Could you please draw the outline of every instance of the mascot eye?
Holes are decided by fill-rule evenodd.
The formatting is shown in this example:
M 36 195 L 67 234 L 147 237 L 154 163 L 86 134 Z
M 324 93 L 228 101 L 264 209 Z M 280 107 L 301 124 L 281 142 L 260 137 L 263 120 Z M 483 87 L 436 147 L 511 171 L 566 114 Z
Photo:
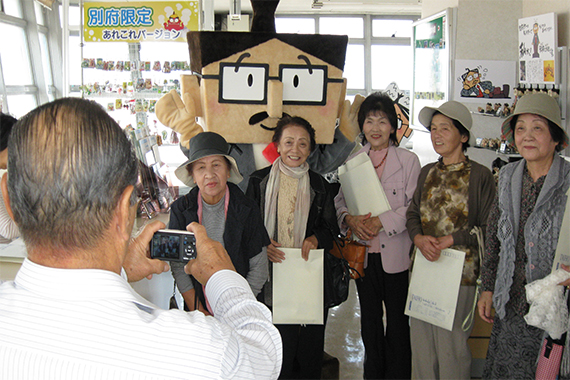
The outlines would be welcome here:
M 281 79 L 283 83 L 283 102 L 286 104 L 326 104 L 326 93 L 325 88 L 327 75 L 326 70 L 320 67 L 312 67 L 310 70 L 309 67 L 281 67 Z
M 220 87 L 221 101 L 232 102 L 264 102 L 266 99 L 266 94 L 267 72 L 266 67 L 241 65 L 236 69 L 236 65 L 227 65 L 222 67 L 222 78 L 220 81 Z

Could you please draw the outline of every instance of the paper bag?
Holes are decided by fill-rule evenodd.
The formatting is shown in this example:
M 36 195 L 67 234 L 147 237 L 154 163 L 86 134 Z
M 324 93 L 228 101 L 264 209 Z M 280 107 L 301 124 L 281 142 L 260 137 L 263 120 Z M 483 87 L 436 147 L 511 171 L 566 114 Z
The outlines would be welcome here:
M 418 250 L 416 252 L 413 270 L 408 292 L 405 314 L 451 331 L 452 331 L 465 257 L 465 252 L 451 249 L 441 250 L 441 257 L 436 261 L 430 262 Z
M 273 324 L 323 324 L 324 285 L 324 249 L 310 250 L 308 262 L 301 257 L 301 249 L 287 248 L 278 248 L 285 253 L 285 259 L 280 263 L 273 263 Z
M 367 154 L 359 154 L 348 161 L 338 169 L 339 180 L 341 184 L 348 210 L 351 215 L 364 215 L 370 212 L 372 216 L 377 216 L 392 209 L 391 208 L 377 174 L 369 157 Z

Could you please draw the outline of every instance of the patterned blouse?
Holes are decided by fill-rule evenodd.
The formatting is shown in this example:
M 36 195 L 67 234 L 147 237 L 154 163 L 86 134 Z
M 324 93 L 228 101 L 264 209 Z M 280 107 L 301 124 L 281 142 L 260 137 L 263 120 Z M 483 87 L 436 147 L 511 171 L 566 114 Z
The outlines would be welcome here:
M 421 222 L 424 235 L 439 237 L 446 236 L 458 231 L 468 229 L 468 201 L 469 181 L 471 173 L 471 161 L 465 161 L 445 166 L 441 160 L 432 167 L 425 180 L 420 207 Z M 457 249 L 466 253 L 461 285 L 475 285 L 479 271 L 479 254 L 473 255 L 471 247 L 456 245 L 449 248 Z
M 513 278 L 513 282 L 509 292 L 510 299 L 507 304 L 507 308 L 513 308 L 518 315 L 523 316 L 528 313 L 528 305 L 525 292 L 527 256 L 525 250 L 525 244 L 524 229 L 529 216 L 532 212 L 547 175 L 540 177 L 535 183 L 525 166 L 523 174 L 519 226 L 516 243 L 515 253 L 516 257 Z M 500 243 L 497 236 L 498 221 L 500 216 L 500 212 L 497 197 L 491 209 L 488 221 L 486 241 L 486 255 L 498 256 L 500 252 Z M 481 279 L 484 291 L 493 291 L 494 289 L 499 260 L 488 260 L 488 270 L 484 271 Z

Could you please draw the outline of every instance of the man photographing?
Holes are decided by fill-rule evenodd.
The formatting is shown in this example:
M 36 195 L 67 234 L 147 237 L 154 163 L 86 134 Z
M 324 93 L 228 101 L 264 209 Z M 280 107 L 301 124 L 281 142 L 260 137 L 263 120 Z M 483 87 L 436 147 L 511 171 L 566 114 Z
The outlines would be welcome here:
M 124 267 L 128 269 L 129 279 L 134 280 L 162 271 L 142 257 L 142 270 L 136 263 L 160 223 L 154 224 L 129 245 L 136 212 L 136 198 L 133 192 L 137 177 L 137 164 L 131 145 L 120 128 L 98 104 L 81 99 L 65 98 L 40 106 L 21 119 L 15 126 L 10 137 L 8 162 L 9 177 L 2 177 L 2 189 L 8 209 L 19 227 L 27 249 L 28 255 L 14 281 L 0 285 L 0 378 L 37 379 L 46 378 L 69 379 L 237 378 L 252 379 L 277 378 L 281 364 L 281 342 L 277 330 L 273 327 L 269 310 L 255 300 L 246 280 L 236 273 L 227 254 L 221 245 L 209 239 L 202 226 L 193 223 L 188 229 L 196 234 L 197 258 L 185 269 L 202 283 L 215 317 L 207 317 L 201 313 L 158 309 L 135 292 L 127 283 Z

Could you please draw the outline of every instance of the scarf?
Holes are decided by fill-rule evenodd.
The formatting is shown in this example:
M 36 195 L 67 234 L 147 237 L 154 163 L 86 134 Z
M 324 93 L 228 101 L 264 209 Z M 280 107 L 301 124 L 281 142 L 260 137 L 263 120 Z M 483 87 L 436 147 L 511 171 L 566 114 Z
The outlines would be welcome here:
M 294 216 L 294 243 L 296 248 L 301 248 L 305 237 L 309 211 L 310 207 L 310 187 L 308 170 L 309 166 L 306 162 L 298 167 L 292 168 L 285 165 L 279 156 L 275 161 L 272 166 L 267 183 L 266 192 L 264 218 L 264 223 L 270 237 L 274 238 L 276 229 L 277 201 L 279 191 L 281 174 L 283 174 L 299 180 L 296 197 Z

